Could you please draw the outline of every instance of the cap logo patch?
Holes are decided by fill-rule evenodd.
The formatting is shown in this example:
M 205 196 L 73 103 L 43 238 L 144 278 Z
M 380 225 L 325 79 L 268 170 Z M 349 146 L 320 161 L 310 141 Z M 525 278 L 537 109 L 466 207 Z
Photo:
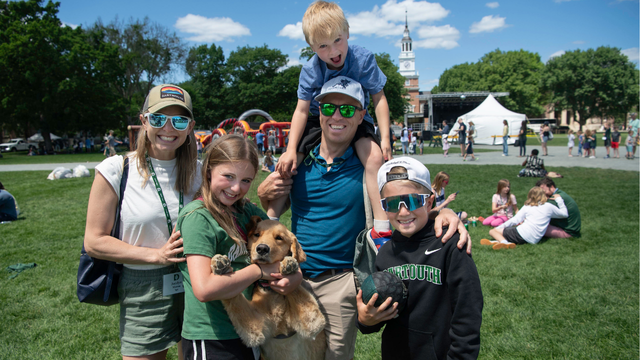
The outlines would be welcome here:
M 346 89 L 349 84 L 352 82 L 346 79 L 342 79 L 339 83 L 337 83 L 330 88 L 339 88 Z
M 387 182 L 398 180 L 405 180 L 409 179 L 409 174 L 407 173 L 393 174 L 387 173 L 386 178 L 387 176 Z
M 176 87 L 172 86 L 166 86 L 161 88 L 160 94 L 161 94 L 160 98 L 172 98 L 185 102 L 184 95 L 183 91 L 180 89 Z

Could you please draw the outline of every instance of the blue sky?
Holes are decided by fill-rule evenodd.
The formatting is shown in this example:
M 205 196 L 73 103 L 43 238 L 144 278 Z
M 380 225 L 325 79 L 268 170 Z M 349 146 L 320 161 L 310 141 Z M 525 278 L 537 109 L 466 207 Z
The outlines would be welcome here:
M 416 56 L 416 68 L 420 76 L 420 88 L 424 92 L 436 85 L 443 71 L 457 64 L 476 62 L 485 54 L 496 49 L 506 51 L 522 49 L 539 54 L 543 62 L 566 51 L 610 46 L 619 48 L 637 64 L 639 60 L 639 0 L 542 0 L 478 1 L 464 0 L 433 2 L 409 0 L 351 0 L 338 2 L 344 11 L 350 24 L 350 44 L 358 44 L 375 53 L 387 52 L 397 65 L 406 11 Z M 311 1 L 219 1 L 113 0 L 109 1 L 61 0 L 59 18 L 68 26 L 90 25 L 100 18 L 106 24 L 117 18 L 121 20 L 148 17 L 174 31 L 191 46 L 214 43 L 224 49 L 226 55 L 240 46 L 261 46 L 265 44 L 288 55 L 290 64 L 300 64 L 299 51 L 307 46 L 301 31 L 301 19 Z M 184 80 L 185 75 L 177 73 L 171 80 L 178 82 Z

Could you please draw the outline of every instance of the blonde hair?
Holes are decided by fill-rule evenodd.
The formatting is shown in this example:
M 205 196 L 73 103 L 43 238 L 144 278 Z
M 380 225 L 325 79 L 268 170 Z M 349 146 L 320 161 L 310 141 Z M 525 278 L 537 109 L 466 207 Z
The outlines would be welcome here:
M 194 133 L 192 129 L 187 135 L 184 142 L 175 152 L 176 158 L 176 166 L 177 174 L 174 189 L 185 193 L 189 192 L 197 167 L 197 148 Z M 136 149 L 132 154 L 138 165 L 138 172 L 144 179 L 142 186 L 144 187 L 150 176 L 146 162 L 146 155 L 151 145 L 144 127 L 138 132 L 136 143 Z
M 438 173 L 437 173 L 432 184 L 432 189 L 435 194 L 439 194 L 443 187 L 443 182 L 450 179 L 449 175 L 446 172 L 442 171 Z
M 501 196 L 501 192 L 503 188 L 508 186 L 510 189 L 510 182 L 506 179 L 500 179 L 497 186 L 497 192 L 495 193 Z M 507 194 L 507 200 L 508 198 L 506 205 L 512 206 L 511 205 L 511 193 L 509 188 L 509 192 Z
M 202 184 L 194 198 L 202 197 L 204 206 L 216 221 L 234 242 L 240 246 L 244 246 L 244 241 L 240 233 L 236 227 L 233 215 L 227 206 L 223 205 L 217 197 L 212 194 L 211 189 L 211 170 L 218 165 L 230 162 L 249 161 L 253 167 L 256 174 L 258 170 L 259 161 L 257 149 L 256 145 L 251 141 L 239 135 L 230 134 L 222 136 L 215 140 L 206 147 L 206 156 L 203 162 L 202 171 Z M 243 198 L 235 202 L 233 205 L 239 212 L 243 210 L 245 199 Z
M 527 200 L 526 200 L 524 205 L 534 206 L 538 206 L 542 205 L 547 202 L 547 197 L 541 187 L 535 186 L 537 187 L 534 187 L 529 191 Z
M 323 40 L 336 38 L 340 32 L 348 34 L 349 30 L 349 25 L 341 8 L 336 3 L 319 0 L 313 3 L 309 6 L 304 15 L 302 21 L 302 29 L 307 43 L 312 47 L 318 42 Z
M 586 129 L 584 133 L 585 136 L 587 137 L 591 136 L 592 132 L 591 134 L 591 130 L 587 129 Z

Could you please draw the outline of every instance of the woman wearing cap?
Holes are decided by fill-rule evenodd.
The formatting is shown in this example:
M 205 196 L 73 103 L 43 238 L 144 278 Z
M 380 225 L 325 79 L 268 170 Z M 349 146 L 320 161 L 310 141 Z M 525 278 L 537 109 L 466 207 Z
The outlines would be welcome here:
M 153 88 L 146 98 L 140 118 L 142 126 L 137 139 L 137 150 L 126 155 L 128 162 L 128 179 L 121 206 L 120 227 L 120 239 L 110 236 L 114 223 L 125 159 L 122 155 L 110 157 L 97 166 L 89 200 L 84 245 L 87 252 L 92 257 L 109 260 L 124 264 L 118 288 L 120 307 L 120 329 L 121 351 L 123 358 L 165 359 L 167 350 L 180 341 L 184 302 L 182 293 L 163 292 L 164 275 L 178 273 L 177 263 L 184 261 L 185 257 L 179 257 L 182 251 L 182 240 L 179 232 L 173 232 L 173 227 L 177 220 L 179 209 L 191 201 L 201 182 L 195 139 L 193 132 L 194 124 L 191 99 L 187 92 L 176 86 L 165 84 Z

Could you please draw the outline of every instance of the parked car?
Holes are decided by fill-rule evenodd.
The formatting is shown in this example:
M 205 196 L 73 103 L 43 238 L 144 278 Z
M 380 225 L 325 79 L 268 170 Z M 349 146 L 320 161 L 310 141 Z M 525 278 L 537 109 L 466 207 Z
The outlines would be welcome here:
M 5 152 L 9 152 L 9 151 L 13 152 L 20 151 L 27 151 L 31 146 L 35 146 L 35 145 L 27 142 L 23 139 L 21 138 L 17 138 L 15 139 L 11 139 L 9 142 L 0 144 L 0 151 Z

